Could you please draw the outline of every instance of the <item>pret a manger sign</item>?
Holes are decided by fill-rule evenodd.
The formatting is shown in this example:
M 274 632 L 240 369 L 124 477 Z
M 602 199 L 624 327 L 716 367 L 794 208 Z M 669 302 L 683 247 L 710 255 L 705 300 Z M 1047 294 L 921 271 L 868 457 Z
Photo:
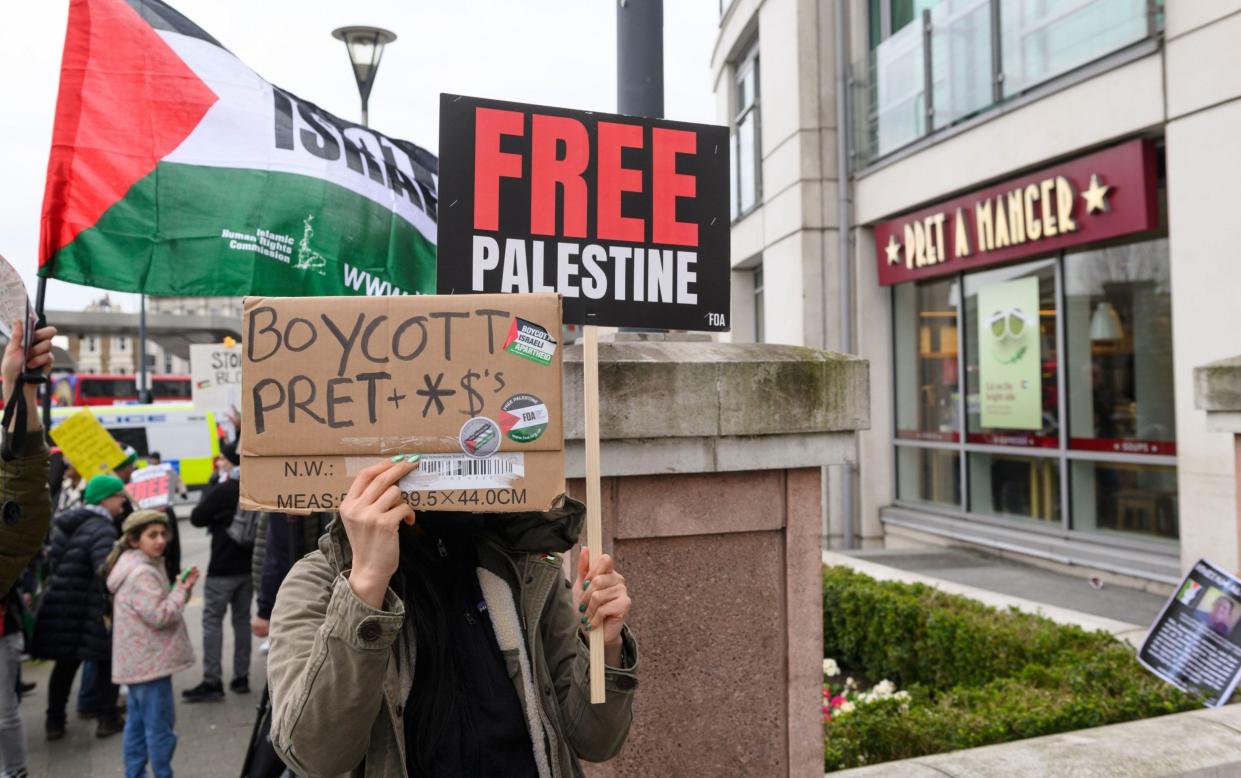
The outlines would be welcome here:
M 566 323 L 724 331 L 729 327 L 728 141 L 726 128 L 558 109 L 442 94 L 438 288 L 439 294 L 557 292 L 563 296 Z
M 1159 222 L 1154 145 L 1148 140 L 1135 140 L 875 225 L 875 241 L 880 283 L 886 285 L 946 274 L 1042 254 L 1074 246 L 1155 229 Z

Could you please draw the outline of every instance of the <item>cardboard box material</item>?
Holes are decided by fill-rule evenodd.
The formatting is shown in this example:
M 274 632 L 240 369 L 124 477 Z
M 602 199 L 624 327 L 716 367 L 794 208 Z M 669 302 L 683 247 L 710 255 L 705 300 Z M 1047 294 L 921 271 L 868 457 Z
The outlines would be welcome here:
M 408 503 L 416 509 L 504 512 L 548 509 L 564 491 L 562 402 L 561 301 L 556 294 L 371 297 L 247 298 L 244 305 L 242 374 L 241 495 L 242 508 L 292 512 L 336 511 L 356 473 L 368 465 L 402 455 L 421 454 L 420 466 L 400 483 Z

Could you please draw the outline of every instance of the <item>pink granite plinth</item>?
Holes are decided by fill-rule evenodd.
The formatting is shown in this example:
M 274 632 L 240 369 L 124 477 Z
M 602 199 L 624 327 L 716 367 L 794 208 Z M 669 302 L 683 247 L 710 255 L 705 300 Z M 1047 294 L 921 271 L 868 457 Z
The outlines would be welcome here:
M 818 468 L 799 470 L 604 478 L 602 493 L 605 542 L 626 577 L 634 602 L 630 623 L 638 637 L 643 661 L 631 735 L 620 755 L 609 763 L 586 766 L 591 778 L 618 776 L 801 776 L 823 770 L 819 717 L 822 645 L 820 552 L 818 546 L 821 492 Z M 582 481 L 571 481 L 570 492 L 581 495 Z

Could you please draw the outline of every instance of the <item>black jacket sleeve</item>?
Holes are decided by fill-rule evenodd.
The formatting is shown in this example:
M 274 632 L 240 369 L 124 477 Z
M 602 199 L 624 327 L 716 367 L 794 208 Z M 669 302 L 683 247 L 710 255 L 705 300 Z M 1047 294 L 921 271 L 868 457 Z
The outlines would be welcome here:
M 193 510 L 190 519 L 193 526 L 211 529 L 226 528 L 235 514 L 239 500 L 239 481 L 231 478 L 220 483 L 205 493 Z
M 272 513 L 267 527 L 266 554 L 263 562 L 260 586 L 256 596 L 257 614 L 260 618 L 269 619 L 281 584 L 292 565 L 289 549 L 289 533 L 300 530 L 300 526 L 290 526 L 302 519 L 281 513 Z

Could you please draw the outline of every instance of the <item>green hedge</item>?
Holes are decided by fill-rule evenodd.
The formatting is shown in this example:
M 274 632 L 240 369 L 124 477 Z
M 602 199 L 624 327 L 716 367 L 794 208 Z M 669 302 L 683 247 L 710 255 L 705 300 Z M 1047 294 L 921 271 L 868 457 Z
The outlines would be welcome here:
M 858 706 L 856 710 L 825 725 L 825 768 L 832 770 L 1050 734 L 1193 709 L 1201 702 L 1156 678 L 1137 664 L 1131 647 L 1102 632 L 1091 632 L 1014 611 L 1004 612 L 926 586 L 880 582 L 845 568 L 827 567 L 823 575 L 824 655 L 876 682 L 886 677 L 913 695 L 905 709 L 895 700 Z

